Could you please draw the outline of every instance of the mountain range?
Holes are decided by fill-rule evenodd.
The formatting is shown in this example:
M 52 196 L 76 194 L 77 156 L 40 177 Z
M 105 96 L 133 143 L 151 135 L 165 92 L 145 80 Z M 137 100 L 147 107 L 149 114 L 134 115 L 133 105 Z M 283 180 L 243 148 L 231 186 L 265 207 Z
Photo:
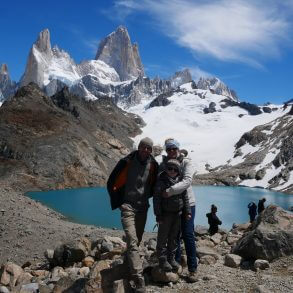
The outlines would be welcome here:
M 5 161 L 6 167 L 0 170 L 8 178 L 12 173 L 7 172 L 15 162 L 18 167 L 18 174 L 24 173 L 41 188 L 45 188 L 46 184 L 53 184 L 53 179 L 47 180 L 55 166 L 59 171 L 54 187 L 74 186 L 92 184 L 104 184 L 108 173 L 115 162 L 131 148 L 131 135 L 136 144 L 142 136 L 151 136 L 160 147 L 168 136 L 177 138 L 193 160 L 196 173 L 193 180 L 194 184 L 216 184 L 258 186 L 288 192 L 293 192 L 293 180 L 291 173 L 293 168 L 292 113 L 292 100 L 282 105 L 271 104 L 260 106 L 240 101 L 236 93 L 216 77 L 207 78 L 203 77 L 193 82 L 190 70 L 184 69 L 176 73 L 168 79 L 150 78 L 145 75 L 143 64 L 140 57 L 138 44 L 132 44 L 127 28 L 120 26 L 101 41 L 94 59 L 84 61 L 78 64 L 63 50 L 51 45 L 49 29 L 43 30 L 30 50 L 25 71 L 19 82 L 11 81 L 7 65 L 2 64 L 0 74 L 0 112 L 1 121 L 0 158 Z M 54 124 L 54 120 L 71 131 L 62 131 Z M 54 159 L 49 153 L 49 149 L 57 149 L 58 156 Z M 80 175 L 79 179 L 73 177 L 77 165 Z M 43 123 L 46 130 L 43 134 L 38 129 Z M 70 141 L 68 149 L 64 147 L 63 141 Z M 70 158 L 66 158 L 65 153 L 73 154 Z M 110 108 L 117 114 L 112 116 Z M 50 160 L 48 167 L 44 162 Z M 104 176 L 97 174 L 102 171 Z M 11 130 L 14 134 L 9 137 Z

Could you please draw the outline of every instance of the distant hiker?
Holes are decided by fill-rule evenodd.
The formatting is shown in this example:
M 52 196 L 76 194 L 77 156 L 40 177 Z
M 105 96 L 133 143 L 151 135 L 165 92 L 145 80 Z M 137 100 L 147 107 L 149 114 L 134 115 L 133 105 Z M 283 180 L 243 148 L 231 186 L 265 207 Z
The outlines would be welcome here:
M 209 230 L 210 235 L 213 235 L 218 232 L 218 225 L 221 225 L 222 223 L 219 219 L 216 214 L 217 212 L 217 208 L 213 203 L 211 207 L 211 212 L 206 214 L 206 215 L 208 219 L 208 224 L 210 225 Z
M 250 202 L 248 205 L 248 207 L 249 211 L 248 211 L 250 218 L 250 222 L 252 223 L 254 221 L 257 214 L 257 207 L 255 203 L 254 202 Z
M 266 200 L 265 198 L 261 198 L 263 199 L 259 200 L 258 205 L 258 214 L 259 214 L 265 209 L 264 204 Z
M 185 191 L 187 192 L 189 203 L 191 210 L 191 218 L 187 219 L 183 213 L 181 216 L 181 232 L 178 236 L 178 245 L 175 258 L 178 263 L 181 263 L 181 242 L 180 240 L 182 235 L 185 246 L 187 257 L 187 262 L 189 274 L 188 279 L 189 282 L 197 282 L 196 273 L 197 269 L 196 250 L 194 231 L 195 203 L 195 198 L 192 187 L 192 182 L 193 170 L 192 163 L 191 159 L 182 155 L 179 150 L 180 145 L 179 142 L 172 138 L 168 138 L 165 142 L 165 149 L 168 156 L 163 156 L 162 161 L 158 170 L 162 171 L 166 169 L 166 163 L 171 159 L 177 159 L 180 163 L 180 169 L 182 173 L 179 182 L 168 188 L 162 193 L 163 197 L 171 197 L 180 194 Z
M 139 142 L 138 149 L 119 161 L 110 175 L 107 184 L 107 189 L 110 196 L 112 209 L 120 208 L 121 212 L 121 221 L 126 236 L 127 248 L 127 261 L 129 268 L 129 272 L 136 286 L 136 292 L 145 292 L 145 283 L 143 273 L 142 261 L 139 254 L 139 246 L 143 235 L 146 222 L 149 205 L 148 199 L 153 195 L 153 191 L 157 175 L 158 164 L 150 153 L 152 153 L 153 141 L 146 137 Z
M 154 212 L 158 223 L 157 250 L 157 256 L 159 260 L 159 265 L 161 269 L 168 272 L 174 270 L 178 271 L 179 267 L 180 267 L 178 263 L 175 259 L 175 255 L 177 248 L 177 240 L 181 224 L 181 214 L 189 221 L 191 218 L 191 212 L 188 197 L 186 190 L 179 194 L 164 198 L 162 195 L 163 191 L 169 188 L 181 180 L 180 162 L 175 159 L 170 159 L 166 164 L 166 169 L 159 174 L 155 188 L 153 202 Z

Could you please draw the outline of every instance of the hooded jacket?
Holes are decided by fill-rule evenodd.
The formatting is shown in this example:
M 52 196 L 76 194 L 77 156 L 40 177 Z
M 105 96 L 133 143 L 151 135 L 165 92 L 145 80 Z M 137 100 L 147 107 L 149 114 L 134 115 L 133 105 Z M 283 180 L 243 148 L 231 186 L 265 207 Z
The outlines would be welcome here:
M 168 193 L 169 197 L 173 196 L 174 195 L 182 193 L 184 191 L 186 191 L 188 196 L 190 206 L 195 206 L 195 196 L 192 187 L 192 177 L 194 172 L 193 171 L 192 162 L 190 158 L 187 158 L 182 155 L 181 155 L 176 159 L 180 162 L 181 168 L 180 166 L 180 171 L 182 175 L 182 179 L 177 183 L 172 186 L 171 186 L 166 190 Z M 168 160 L 168 156 L 163 156 L 163 158 L 162 162 L 159 167 L 159 172 L 160 172 L 166 169 L 166 164 Z
M 113 210 L 121 206 L 124 202 L 126 186 L 128 171 L 132 161 L 135 159 L 138 154 L 138 151 L 134 151 L 127 156 L 121 159 L 117 164 L 111 173 L 108 179 L 107 184 L 107 189 L 110 196 L 111 206 L 112 210 Z M 158 165 L 154 158 L 150 154 L 150 169 L 149 174 L 147 180 L 147 184 L 150 184 L 150 193 L 147 197 L 152 197 L 155 183 L 157 175 Z

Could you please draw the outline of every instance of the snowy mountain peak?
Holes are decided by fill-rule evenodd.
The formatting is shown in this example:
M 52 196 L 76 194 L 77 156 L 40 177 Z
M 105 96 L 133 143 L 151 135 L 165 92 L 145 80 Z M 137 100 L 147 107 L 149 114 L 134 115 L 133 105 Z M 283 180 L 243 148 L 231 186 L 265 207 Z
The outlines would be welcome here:
M 219 79 L 215 77 L 209 78 L 205 78 L 201 77 L 197 83 L 197 87 L 200 89 L 206 90 L 210 90 L 214 93 L 216 94 L 225 96 L 230 98 L 235 101 L 238 101 L 238 98 L 236 92 L 233 90 L 232 90 Z
M 188 68 L 186 68 L 181 71 L 176 72 L 170 79 L 172 88 L 177 88 L 177 87 L 182 85 L 186 83 L 188 83 L 192 81 L 192 77 L 190 72 Z
M 144 71 L 142 63 L 139 55 L 138 48 L 137 44 L 132 45 L 127 29 L 123 26 L 119 26 L 115 32 L 113 32 L 104 39 L 100 43 L 95 59 L 100 60 L 104 62 L 115 69 L 119 75 L 121 81 L 124 81 L 134 79 L 140 76 L 144 76 Z

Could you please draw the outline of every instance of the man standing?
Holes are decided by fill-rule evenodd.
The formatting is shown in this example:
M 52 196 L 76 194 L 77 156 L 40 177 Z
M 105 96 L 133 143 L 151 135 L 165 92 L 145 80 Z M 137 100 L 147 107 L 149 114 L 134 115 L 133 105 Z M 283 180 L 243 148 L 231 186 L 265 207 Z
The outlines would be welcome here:
M 196 250 L 194 231 L 195 205 L 195 197 L 192 188 L 192 181 L 193 171 L 191 159 L 180 154 L 179 146 L 180 148 L 179 142 L 174 139 L 169 138 L 165 142 L 165 148 L 168 156 L 163 156 L 163 160 L 161 164 L 159 169 L 162 170 L 166 169 L 166 164 L 168 160 L 173 159 L 177 159 L 180 163 L 180 167 L 182 174 L 181 180 L 169 188 L 166 189 L 162 196 L 169 197 L 180 194 L 185 191 L 187 192 L 189 203 L 191 210 L 191 218 L 187 219 L 184 215 L 182 215 L 181 222 L 181 232 L 182 236 L 185 246 L 187 257 L 187 262 L 189 274 L 188 281 L 192 283 L 197 281 L 196 274 L 197 269 Z M 177 262 L 180 263 L 181 261 L 181 252 L 180 237 L 178 240 L 178 246 L 175 257 Z
M 257 214 L 257 207 L 255 203 L 254 202 L 250 202 L 248 205 L 250 219 L 250 223 L 252 223 L 254 221 Z
M 121 221 L 126 236 L 127 248 L 127 262 L 131 276 L 136 286 L 136 292 L 145 292 L 145 284 L 143 274 L 142 261 L 139 254 L 139 245 L 142 239 L 146 222 L 149 205 L 148 199 L 153 195 L 153 189 L 157 175 L 158 164 L 152 156 L 153 141 L 146 137 L 139 142 L 138 150 L 131 153 L 126 157 L 120 160 L 110 175 L 107 184 L 107 188 L 110 195 L 112 209 L 119 207 L 121 211 Z
M 259 200 L 258 205 L 258 214 L 260 215 L 261 212 L 265 209 L 264 204 L 266 200 L 265 198 L 261 198 L 263 199 Z

